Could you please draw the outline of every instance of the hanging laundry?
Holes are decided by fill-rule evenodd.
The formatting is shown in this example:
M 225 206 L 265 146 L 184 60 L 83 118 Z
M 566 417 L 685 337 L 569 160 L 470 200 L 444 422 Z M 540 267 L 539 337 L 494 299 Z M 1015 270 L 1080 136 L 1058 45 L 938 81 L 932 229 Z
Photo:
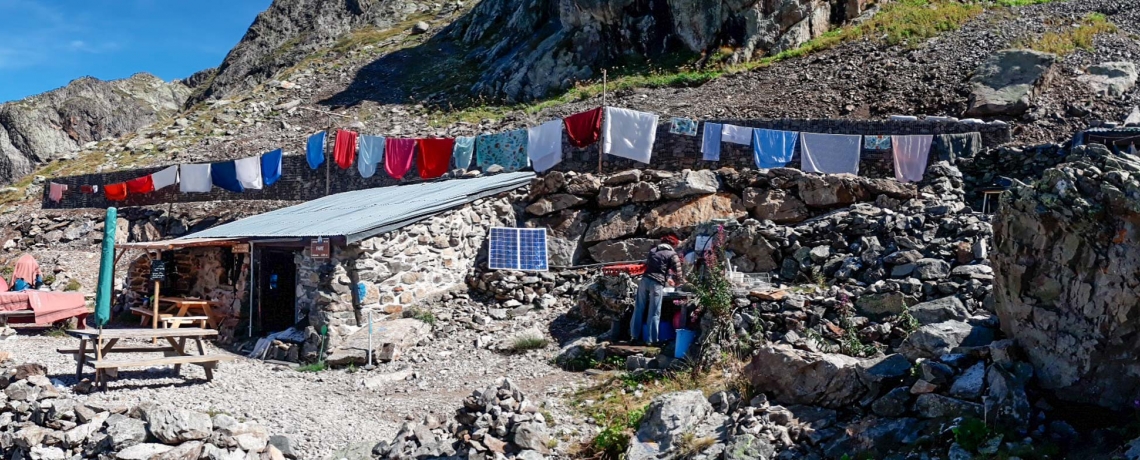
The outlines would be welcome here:
M 96 194 L 99 190 L 99 186 L 88 185 L 80 186 L 80 192 L 84 194 Z
M 411 168 L 413 163 L 416 144 L 416 139 L 406 139 L 386 138 L 384 159 L 386 172 L 393 178 L 398 179 L 402 179 Z
M 982 138 L 980 133 L 976 132 L 971 133 L 951 134 L 947 134 L 935 136 L 932 145 L 932 149 L 939 161 L 947 161 L 955 165 L 957 158 L 971 158 L 982 152 Z
M 602 153 L 630 159 L 644 163 L 649 163 L 655 141 L 659 117 L 656 114 L 606 106 L 603 124 L 604 141 Z
M 378 166 L 383 160 L 385 148 L 386 138 L 382 136 L 372 136 L 362 135 L 360 139 L 359 157 L 357 162 L 358 170 L 362 177 L 369 178 L 374 175 Z
M 720 161 L 721 146 L 722 138 L 722 125 L 718 123 L 705 122 L 702 143 L 702 159 L 705 161 Z
M 743 145 L 750 145 L 752 141 L 752 134 L 753 128 L 724 124 L 722 127 L 722 138 L 723 142 L 728 142 Z
M 891 150 L 891 135 L 865 135 L 863 149 L 866 150 Z
M 453 155 L 453 163 L 455 168 L 466 170 L 470 168 L 475 146 L 475 137 L 460 137 L 456 139 Z
M 829 174 L 836 174 L 843 173 L 858 174 L 861 149 L 861 135 L 847 135 L 808 133 L 800 133 L 801 159 L 801 167 L 802 171 Z
M 225 162 L 215 163 L 211 164 L 211 179 L 213 185 L 232 192 L 239 193 L 245 191 L 237 176 L 236 165 L 234 161 L 227 161 Z
M 126 181 L 127 190 L 131 194 L 144 194 L 152 192 L 155 190 L 151 175 L 147 175 Z
M 113 184 L 108 184 L 103 187 L 106 199 L 112 201 L 121 201 L 126 199 L 128 195 L 127 184 L 125 183 L 117 183 Z
M 324 163 L 325 159 L 324 148 L 325 148 L 326 132 L 322 131 L 310 136 L 307 141 L 306 158 L 311 169 L 316 169 Z
M 493 165 L 500 165 L 506 173 L 520 170 L 529 165 L 526 150 L 528 139 L 528 129 L 520 129 L 512 131 L 487 135 L 481 135 L 476 138 L 476 165 L 485 170 Z
M 527 154 L 536 172 L 545 172 L 561 162 L 563 158 L 562 145 L 562 132 L 563 124 L 561 120 L 553 120 L 539 126 L 528 129 Z
M 244 190 L 260 190 L 263 186 L 263 182 L 261 174 L 261 162 L 260 157 L 250 157 L 241 159 L 235 161 L 236 178 Z
M 178 166 L 171 166 L 151 174 L 151 178 L 154 190 L 159 190 L 175 184 L 178 182 Z
M 799 132 L 762 129 L 754 129 L 753 134 L 754 161 L 758 168 L 767 169 L 785 167 L 793 158 L 797 141 L 799 136 Z
M 567 136 L 571 145 L 577 148 L 584 148 L 597 142 L 600 138 L 601 132 L 603 113 L 603 108 L 599 108 L 589 111 L 580 113 L 567 117 L 563 120 L 566 128 Z
M 696 136 L 698 131 L 698 122 L 689 118 L 679 117 L 673 117 L 671 120 L 671 124 L 670 133 L 674 134 L 692 136 Z
M 68 190 L 68 186 L 63 184 L 54 183 L 50 183 L 49 188 L 49 199 L 54 202 L 59 202 L 63 197 L 64 193 Z
M 442 139 L 433 138 L 429 139 L 419 139 L 418 144 L 417 167 L 422 179 L 432 179 L 440 177 L 448 171 L 452 154 L 454 150 L 454 139 Z
M 263 154 L 260 159 L 260 164 L 262 180 L 265 186 L 269 186 L 277 182 L 282 177 L 282 165 L 283 151 L 279 149 Z
M 212 190 L 211 164 L 182 164 L 180 167 L 180 192 L 187 193 L 208 193 Z
M 351 167 L 355 161 L 357 148 L 357 140 L 358 134 L 354 132 L 345 130 L 338 130 L 336 136 L 334 147 L 334 158 L 340 169 L 347 169 Z
M 903 182 L 918 182 L 922 180 L 927 165 L 933 137 L 929 135 L 909 135 L 905 136 L 892 136 L 893 152 L 896 180 Z

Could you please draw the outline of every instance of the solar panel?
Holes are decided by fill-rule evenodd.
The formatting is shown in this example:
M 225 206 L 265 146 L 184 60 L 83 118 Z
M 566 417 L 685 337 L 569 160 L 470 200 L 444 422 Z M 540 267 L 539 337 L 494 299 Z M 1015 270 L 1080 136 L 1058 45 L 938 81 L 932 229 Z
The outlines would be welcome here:
M 526 229 L 493 227 L 490 234 L 490 247 L 489 268 L 497 270 L 501 269 L 531 271 L 543 271 L 548 270 L 548 262 L 546 236 L 546 229 Z

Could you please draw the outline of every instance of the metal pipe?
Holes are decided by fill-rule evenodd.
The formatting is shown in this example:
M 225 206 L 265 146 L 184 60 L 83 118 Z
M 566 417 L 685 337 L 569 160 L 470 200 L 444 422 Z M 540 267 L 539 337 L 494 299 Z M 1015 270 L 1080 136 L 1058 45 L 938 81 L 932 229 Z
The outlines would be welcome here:
M 253 240 L 249 242 L 250 248 L 249 255 L 250 259 L 249 263 L 250 265 L 248 282 L 250 286 L 250 293 L 248 301 L 249 309 L 249 318 L 248 333 L 250 338 L 252 338 L 252 330 L 254 305 L 253 301 L 254 295 L 255 271 L 255 253 Z
M 368 315 L 368 353 L 367 351 L 368 360 L 367 365 L 363 368 L 366 370 L 372 370 L 376 368 L 373 364 L 373 323 L 372 312 L 373 311 L 369 310 Z

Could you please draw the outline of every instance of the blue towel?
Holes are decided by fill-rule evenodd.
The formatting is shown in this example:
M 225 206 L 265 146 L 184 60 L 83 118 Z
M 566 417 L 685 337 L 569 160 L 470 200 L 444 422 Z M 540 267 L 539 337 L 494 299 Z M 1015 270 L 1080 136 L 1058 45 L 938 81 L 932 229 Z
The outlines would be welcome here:
M 234 161 L 226 161 L 228 162 L 214 163 L 211 166 L 211 176 L 213 185 L 229 191 L 239 193 L 245 191 L 237 176 L 236 165 Z
M 260 159 L 262 180 L 265 186 L 271 185 L 279 180 L 282 175 L 282 157 L 283 153 L 281 149 L 279 149 L 263 154 Z
M 309 137 L 307 144 L 307 148 L 306 157 L 309 165 L 312 169 L 316 169 L 324 163 L 325 159 L 324 149 L 325 143 L 326 132 L 322 131 Z
M 705 122 L 702 143 L 703 160 L 708 161 L 719 161 L 720 157 L 722 136 L 722 124 L 716 123 Z
M 498 165 L 502 167 L 504 172 L 514 172 L 529 166 L 529 159 L 526 151 L 528 140 L 528 130 L 524 128 L 502 133 L 478 136 L 476 142 L 476 164 L 484 170 L 493 165 Z
M 474 152 L 475 141 L 475 137 L 458 137 L 455 142 L 453 154 L 453 159 L 455 168 L 469 170 Z
M 792 160 L 799 134 L 795 132 L 763 129 L 754 129 L 753 136 L 754 159 L 758 168 L 767 169 L 784 167 Z
M 386 138 L 382 136 L 360 136 L 357 165 L 360 173 L 362 177 L 367 178 L 371 177 L 375 174 L 377 167 L 383 160 L 386 143 Z

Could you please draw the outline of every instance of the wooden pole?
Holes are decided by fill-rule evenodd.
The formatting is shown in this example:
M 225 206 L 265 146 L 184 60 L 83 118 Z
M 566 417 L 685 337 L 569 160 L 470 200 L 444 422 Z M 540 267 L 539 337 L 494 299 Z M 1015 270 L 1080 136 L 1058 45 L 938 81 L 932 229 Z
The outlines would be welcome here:
M 330 166 L 331 160 L 326 155 L 326 162 L 325 160 L 326 168 L 326 189 L 325 196 L 328 196 L 330 193 Z M 331 114 L 327 120 L 327 130 L 332 130 L 332 119 Z M 322 154 L 324 155 L 327 149 L 323 149 Z M 327 143 L 327 134 L 326 136 L 326 145 Z
M 603 69 L 603 107 L 607 106 L 607 93 L 608 73 L 606 69 Z M 601 174 L 603 173 L 603 148 L 599 145 L 598 152 L 598 173 Z
M 155 284 L 153 304 L 152 329 L 158 329 L 159 313 L 159 306 L 160 290 L 161 282 L 156 279 Z

